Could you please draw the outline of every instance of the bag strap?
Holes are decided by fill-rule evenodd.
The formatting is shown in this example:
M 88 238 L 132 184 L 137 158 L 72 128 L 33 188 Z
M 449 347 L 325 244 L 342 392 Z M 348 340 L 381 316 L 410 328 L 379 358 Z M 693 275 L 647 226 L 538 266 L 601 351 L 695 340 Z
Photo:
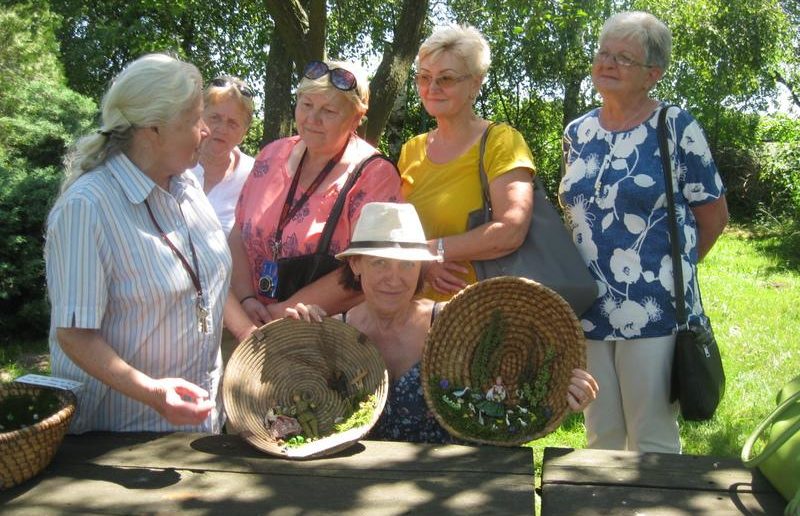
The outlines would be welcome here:
M 791 437 L 800 431 L 800 418 L 796 421 L 765 447 L 760 454 L 754 457 L 750 457 L 753 446 L 758 438 L 771 423 L 783 412 L 800 400 L 800 391 L 797 391 L 781 403 L 763 420 L 759 424 L 747 439 L 742 450 L 741 459 L 745 466 L 750 467 L 755 467 L 759 465 L 786 442 Z
M 663 106 L 658 116 L 657 133 L 663 171 L 667 204 L 668 224 L 671 248 L 671 256 L 673 268 L 674 292 L 676 303 L 677 322 L 679 327 L 685 326 L 687 322 L 682 264 L 679 249 L 679 244 L 676 209 L 672 181 L 673 174 L 671 160 L 669 154 L 666 118 L 668 110 L 672 105 Z
M 481 138 L 479 150 L 479 175 L 481 183 L 482 196 L 485 209 L 487 213 L 487 221 L 491 220 L 493 211 L 490 196 L 488 179 L 484 165 L 484 158 L 486 146 L 488 139 L 489 133 L 494 126 L 499 124 L 496 122 L 491 122 L 486 128 Z
M 365 158 L 350 175 L 339 193 L 334 205 L 324 227 L 316 252 L 327 255 L 333 233 L 342 213 L 347 196 L 362 173 L 368 164 L 377 159 L 381 159 L 388 162 L 397 170 L 393 162 L 381 154 L 377 153 Z

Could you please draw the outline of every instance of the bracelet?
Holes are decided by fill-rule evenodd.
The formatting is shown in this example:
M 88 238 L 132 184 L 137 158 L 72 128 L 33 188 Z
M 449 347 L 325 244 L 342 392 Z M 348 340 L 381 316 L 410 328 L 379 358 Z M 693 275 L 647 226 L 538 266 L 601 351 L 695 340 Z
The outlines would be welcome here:
M 249 295 L 244 297 L 240 300 L 240 304 L 243 304 L 243 302 L 249 299 L 255 299 L 258 297 L 255 295 Z
M 444 242 L 442 237 L 439 237 L 437 243 L 437 252 L 438 256 L 444 259 L 445 250 L 444 247 Z

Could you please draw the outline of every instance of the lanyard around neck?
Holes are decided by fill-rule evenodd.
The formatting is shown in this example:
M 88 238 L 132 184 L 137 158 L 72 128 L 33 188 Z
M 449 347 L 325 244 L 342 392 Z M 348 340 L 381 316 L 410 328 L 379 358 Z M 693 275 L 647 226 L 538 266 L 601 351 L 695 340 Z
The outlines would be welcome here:
M 311 194 L 315 192 L 320 185 L 340 161 L 349 143 L 349 138 L 338 153 L 329 160 L 305 192 L 294 202 L 294 198 L 307 154 L 308 148 L 305 149 L 296 170 L 282 209 L 280 218 L 278 223 L 272 248 L 273 254 L 273 259 L 277 260 L 280 254 L 282 243 L 282 236 L 284 229 L 288 223 L 295 215 L 307 202 Z
M 162 239 L 165 243 L 173 252 L 179 260 L 183 267 L 189 275 L 196 290 L 198 301 L 202 302 L 203 298 L 203 294 L 202 285 L 199 276 L 199 267 L 195 248 L 192 241 L 190 232 L 187 224 L 188 241 L 194 265 L 194 270 L 186 258 L 169 238 L 157 221 L 147 200 L 145 198 L 144 202 L 151 220 L 158 231 Z M 179 208 L 183 217 L 182 209 Z

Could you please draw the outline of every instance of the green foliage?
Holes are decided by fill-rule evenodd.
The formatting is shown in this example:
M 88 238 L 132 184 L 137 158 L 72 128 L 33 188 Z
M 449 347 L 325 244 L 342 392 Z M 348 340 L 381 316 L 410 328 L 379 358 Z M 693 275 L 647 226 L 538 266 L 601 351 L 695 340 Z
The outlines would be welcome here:
M 16 67 L 9 73 L 0 74 L 0 114 L 0 219 L 3 223 L 0 227 L 0 341 L 15 338 L 43 336 L 48 328 L 48 308 L 45 298 L 44 266 L 42 249 L 45 219 L 61 182 L 60 163 L 63 155 L 76 136 L 89 131 L 97 108 L 92 101 L 70 90 L 63 84 L 64 78 L 57 58 L 54 28 L 59 19 L 40 5 L 23 3 L 13 5 L 0 14 L 0 29 L 5 46 L 0 49 L 3 64 Z
M 29 169 L 26 161 L 19 159 L 9 163 L 0 163 L 0 217 L 4 221 L 0 228 L 0 340 L 25 337 L 40 337 L 47 332 L 49 313 L 45 297 L 44 264 L 42 251 L 45 219 L 60 182 L 60 174 L 55 167 Z
M 47 9 L 35 8 L 32 2 L 4 2 L 0 3 L 5 4 L 0 12 L 0 84 L 4 92 L 12 91 L 7 88 L 24 80 L 38 80 L 59 81 L 63 80 L 63 70 L 58 58 L 58 43 L 55 36 L 55 28 L 61 20 Z

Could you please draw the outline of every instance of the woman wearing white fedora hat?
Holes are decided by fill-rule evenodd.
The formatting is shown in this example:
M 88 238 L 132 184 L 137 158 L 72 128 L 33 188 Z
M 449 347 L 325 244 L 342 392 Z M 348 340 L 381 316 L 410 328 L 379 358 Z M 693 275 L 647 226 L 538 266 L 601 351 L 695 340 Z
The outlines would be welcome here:
M 336 257 L 347 260 L 349 267 L 343 267 L 341 281 L 344 287 L 364 292 L 364 301 L 338 317 L 369 337 L 379 350 L 387 366 L 391 387 L 384 412 L 369 435 L 371 439 L 397 440 L 416 442 L 452 442 L 453 438 L 437 422 L 426 406 L 420 379 L 420 366 L 425 338 L 437 313 L 444 304 L 418 296 L 423 284 L 424 265 L 441 259 L 429 251 L 424 232 L 415 208 L 410 204 L 375 202 L 364 205 L 348 248 Z M 573 371 L 568 398 L 569 406 L 576 411 L 582 411 L 596 396 L 598 388 L 593 378 L 585 371 L 577 369 Z M 311 321 L 320 321 L 326 314 L 319 306 L 299 304 L 286 310 L 286 316 Z

